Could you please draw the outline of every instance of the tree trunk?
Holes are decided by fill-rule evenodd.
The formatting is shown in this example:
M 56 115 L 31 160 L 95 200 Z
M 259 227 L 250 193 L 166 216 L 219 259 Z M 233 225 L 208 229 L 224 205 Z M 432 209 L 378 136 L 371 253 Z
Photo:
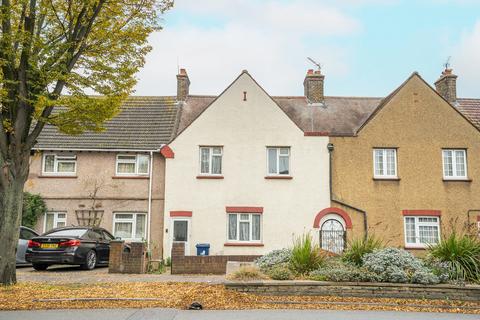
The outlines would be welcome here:
M 0 283 L 4 285 L 10 285 L 16 283 L 16 251 L 19 235 L 19 228 L 22 214 L 23 198 L 23 190 L 29 170 L 29 151 L 17 152 L 15 156 L 11 157 L 12 161 L 0 161 L 3 162 L 2 183 L 0 183 Z

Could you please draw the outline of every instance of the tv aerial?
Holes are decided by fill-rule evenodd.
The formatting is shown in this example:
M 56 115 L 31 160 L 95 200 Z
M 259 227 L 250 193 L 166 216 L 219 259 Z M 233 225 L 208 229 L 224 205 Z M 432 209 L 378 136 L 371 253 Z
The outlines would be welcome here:
M 445 69 L 449 69 L 451 65 L 450 63 L 451 59 L 451 55 L 450 57 L 449 55 L 445 63 L 444 64 Z
M 312 59 L 313 58 L 307 57 L 308 60 L 316 66 L 317 66 L 319 72 L 321 69 L 321 64 Z

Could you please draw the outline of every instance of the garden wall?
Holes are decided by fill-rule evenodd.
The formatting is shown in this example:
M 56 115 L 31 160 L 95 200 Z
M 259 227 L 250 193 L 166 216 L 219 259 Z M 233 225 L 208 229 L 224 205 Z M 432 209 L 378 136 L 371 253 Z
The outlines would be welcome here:
M 184 243 L 173 243 L 171 257 L 171 274 L 226 274 L 226 266 L 228 261 L 251 262 L 258 258 L 260 256 L 252 255 L 233 255 L 211 256 L 185 256 L 185 248 Z
M 132 242 L 126 248 L 124 241 L 119 240 L 115 240 L 110 242 L 109 267 L 109 273 L 119 273 L 138 274 L 142 274 L 146 272 L 147 261 L 146 256 L 146 247 L 144 242 Z
M 348 283 L 309 281 L 260 281 L 256 282 L 225 282 L 225 288 L 241 292 L 246 292 L 263 295 L 277 295 L 338 296 L 388 298 L 432 299 L 443 299 L 473 301 L 480 301 L 480 285 L 473 285 L 459 286 L 443 284 L 435 285 L 402 284 L 384 283 Z

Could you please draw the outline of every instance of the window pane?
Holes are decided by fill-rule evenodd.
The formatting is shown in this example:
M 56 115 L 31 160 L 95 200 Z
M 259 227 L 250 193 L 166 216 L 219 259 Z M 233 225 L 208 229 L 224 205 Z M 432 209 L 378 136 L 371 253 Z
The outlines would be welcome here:
M 214 156 L 216 155 L 212 156 L 212 174 L 221 174 L 222 170 L 222 157 L 220 156 Z
M 289 174 L 289 157 L 287 156 L 280 156 L 279 159 L 279 173 L 282 174 Z
M 424 226 L 420 225 L 419 228 L 419 242 L 423 244 L 427 244 L 436 243 L 438 242 L 438 227 L 436 226 Z
M 134 155 L 119 155 L 118 158 L 118 160 L 124 162 L 121 160 L 125 160 L 127 162 L 135 162 L 136 158 L 136 156 Z
M 137 214 L 136 219 L 136 223 L 135 238 L 138 239 L 144 239 L 146 238 L 145 233 L 146 235 L 145 229 L 146 215 L 142 214 Z
M 450 150 L 445 150 L 443 151 L 444 163 L 444 176 L 449 177 L 453 176 L 453 166 L 452 151 Z
M 179 220 L 175 221 L 174 220 L 173 241 L 182 241 L 186 242 L 187 241 L 188 231 L 188 222 L 186 221 L 177 221 Z
M 269 148 L 268 151 L 268 173 L 271 174 L 276 174 L 277 172 L 277 149 L 273 148 Z
M 241 213 L 240 220 L 249 221 L 249 214 L 242 214 Z
M 376 176 L 380 176 L 384 175 L 383 165 L 384 166 L 383 161 L 384 163 L 383 154 L 383 150 L 378 149 L 374 151 L 375 157 L 374 161 L 375 165 L 375 174 Z
M 250 239 L 249 229 L 250 223 L 248 222 L 240 222 L 239 227 L 240 225 L 240 229 L 239 240 L 242 241 L 249 241 Z
M 66 214 L 64 213 L 58 213 L 57 216 L 58 219 L 65 219 L 66 218 Z
M 406 238 L 406 242 L 409 243 L 416 243 L 415 224 L 415 218 L 410 217 L 406 217 L 408 218 L 405 218 L 405 222 Z
M 220 147 L 215 147 L 211 148 L 213 149 L 213 154 L 216 155 L 221 155 L 222 153 L 222 148 Z
M 46 216 L 46 222 L 45 231 L 49 231 L 49 230 L 53 229 L 54 225 L 54 214 L 52 213 L 47 213 Z
M 252 218 L 252 240 L 260 240 L 260 215 L 253 215 Z
M 394 176 L 396 175 L 395 160 L 395 156 L 396 150 L 390 149 L 388 150 L 386 150 L 387 160 L 387 172 L 386 174 L 390 176 Z
M 280 151 L 280 155 L 288 155 L 289 153 L 289 148 L 281 148 Z
M 132 227 L 133 223 L 129 222 L 115 222 L 115 226 L 114 235 L 115 237 L 126 238 L 132 238 Z
M 141 174 L 148 174 L 149 172 L 149 156 L 143 155 L 138 155 L 138 173 Z
M 133 215 L 131 214 L 115 214 L 115 218 L 118 219 L 133 219 Z
M 210 155 L 210 149 L 208 148 L 201 148 L 201 173 L 207 174 L 210 173 L 209 167 Z
M 228 238 L 230 240 L 237 240 L 237 215 L 235 214 L 229 214 L 228 220 L 229 219 Z
M 117 170 L 118 170 L 117 172 L 121 174 L 134 174 L 135 172 L 135 163 L 118 163 Z
M 66 226 L 66 223 L 62 221 L 58 221 L 56 226 L 57 228 Z
M 54 172 L 54 168 L 55 156 L 53 155 L 46 155 L 44 159 L 44 172 Z
M 456 162 L 456 176 L 463 177 L 466 175 L 465 172 L 465 152 L 462 150 L 457 150 L 456 152 L 455 150 Z
M 75 171 L 75 162 L 58 162 L 57 164 L 58 166 L 57 171 L 59 172 L 70 173 L 74 173 Z

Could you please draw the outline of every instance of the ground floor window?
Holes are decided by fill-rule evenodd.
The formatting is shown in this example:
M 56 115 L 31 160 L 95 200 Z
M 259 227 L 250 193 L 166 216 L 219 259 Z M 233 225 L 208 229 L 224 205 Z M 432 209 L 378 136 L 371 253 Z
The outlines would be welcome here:
M 404 221 L 405 225 L 405 238 L 406 246 L 411 247 L 418 247 L 423 248 L 430 244 L 434 244 L 439 242 L 440 236 L 440 226 L 439 217 L 415 216 L 407 216 Z
M 260 242 L 261 238 L 261 214 L 232 213 L 231 213 L 228 216 L 228 241 L 251 242 Z
M 126 240 L 142 240 L 146 239 L 146 213 L 123 213 L 115 213 L 114 215 L 113 228 L 115 237 L 119 237 Z
M 66 226 L 66 212 L 46 212 L 45 217 L 44 232 L 48 231 L 52 229 Z

